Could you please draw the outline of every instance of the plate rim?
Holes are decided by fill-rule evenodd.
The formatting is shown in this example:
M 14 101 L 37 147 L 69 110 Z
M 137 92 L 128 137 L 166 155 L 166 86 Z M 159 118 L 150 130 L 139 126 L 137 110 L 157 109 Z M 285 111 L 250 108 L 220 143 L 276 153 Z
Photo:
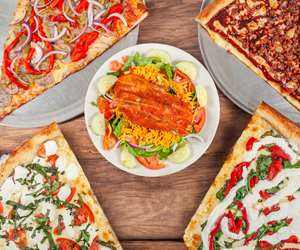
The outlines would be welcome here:
M 198 160 L 205 154 L 212 143 L 215 137 L 219 126 L 220 120 L 220 101 L 218 91 L 209 71 L 207 71 L 203 64 L 195 57 L 189 53 L 182 49 L 168 44 L 160 43 L 142 43 L 132 46 L 120 51 L 107 60 L 97 71 L 91 81 L 88 88 L 86 95 L 84 108 L 85 126 L 88 133 L 90 139 L 97 150 L 101 156 L 115 167 L 123 171 L 137 176 L 148 177 L 158 177 L 165 176 L 180 172 L 193 164 Z M 110 159 L 107 158 L 102 152 L 103 151 L 93 138 L 100 138 L 94 135 L 91 130 L 89 125 L 90 119 L 87 114 L 89 112 L 86 110 L 90 109 L 90 104 L 88 98 L 90 91 L 93 91 L 94 83 L 97 78 L 97 76 L 104 66 L 110 61 L 121 56 L 126 51 L 137 51 L 141 48 L 142 50 L 145 46 L 147 50 L 148 49 L 153 48 L 163 49 L 169 48 L 174 49 L 198 62 L 201 67 L 207 74 L 210 77 L 211 85 L 216 96 L 216 99 L 215 99 L 217 111 L 215 115 L 215 127 L 211 134 L 209 138 L 208 143 L 206 143 L 204 151 L 200 155 L 184 166 L 176 170 L 166 171 L 162 172 L 162 170 L 152 170 L 147 172 L 147 174 L 137 173 L 132 170 L 125 167 L 120 163 L 117 164 Z M 177 165 L 182 165 L 181 163 Z

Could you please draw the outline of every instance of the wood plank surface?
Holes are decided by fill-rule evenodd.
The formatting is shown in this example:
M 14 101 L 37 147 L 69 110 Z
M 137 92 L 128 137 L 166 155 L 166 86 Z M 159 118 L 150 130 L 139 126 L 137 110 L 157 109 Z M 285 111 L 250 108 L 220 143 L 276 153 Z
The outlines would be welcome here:
M 225 158 L 247 122 L 249 116 L 229 101 L 220 91 L 221 115 L 220 124 L 215 139 L 203 157 L 191 166 L 179 173 L 164 177 L 156 178 L 148 178 L 133 176 L 115 168 L 100 155 L 93 146 L 88 136 L 82 115 L 68 122 L 61 124 L 61 128 L 83 167 L 99 200 L 105 211 L 120 240 L 124 243 L 124 248 L 129 250 L 142 249 L 151 249 L 178 250 L 185 249 L 182 242 L 183 233 L 185 228 L 222 164 Z M 197 37 L 197 26 L 194 19 L 200 8 L 200 0 L 152 0 L 147 2 L 150 13 L 149 17 L 141 24 L 139 43 L 157 42 L 170 44 L 185 50 L 201 61 Z M 0 154 L 12 150 L 23 141 L 31 136 L 38 129 L 20 129 L 0 127 L 1 142 L 0 147 Z

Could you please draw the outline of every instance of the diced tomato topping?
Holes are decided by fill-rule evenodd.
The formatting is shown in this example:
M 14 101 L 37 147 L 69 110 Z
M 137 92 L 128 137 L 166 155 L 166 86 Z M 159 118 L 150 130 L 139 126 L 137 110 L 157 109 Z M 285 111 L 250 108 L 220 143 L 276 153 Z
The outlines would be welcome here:
M 285 221 L 287 224 L 291 224 L 293 220 L 292 218 L 286 218 Z
M 97 235 L 93 240 L 89 248 L 89 250 L 99 250 L 99 243 L 98 242 L 99 238 Z
M 296 198 L 292 195 L 290 195 L 287 197 L 288 201 L 291 201 L 295 199 Z
M 252 137 L 247 141 L 246 146 L 246 150 L 248 151 L 252 150 L 254 143 L 258 141 L 257 140 L 255 137 Z
M 272 145 L 274 146 L 270 147 L 271 155 L 274 158 L 280 158 L 284 160 L 290 160 L 290 156 L 282 150 L 282 148 L 277 145 Z
M 94 217 L 93 213 L 90 208 L 86 203 L 83 203 L 81 207 L 75 212 L 74 219 L 74 225 L 78 226 L 84 224 L 89 220 L 90 223 L 94 223 Z
M 267 200 L 270 196 L 270 195 L 267 191 L 263 190 L 259 191 L 259 193 L 260 197 L 264 200 Z
M 65 225 L 63 221 L 59 223 L 59 227 L 56 227 L 53 232 L 55 235 L 60 235 L 61 234 L 61 230 L 62 231 L 65 229 Z
M 259 182 L 259 178 L 257 176 L 253 176 L 250 180 L 250 187 L 252 188 Z
M 48 157 L 47 161 L 49 162 L 51 166 L 55 166 L 55 164 L 58 158 L 58 155 L 55 154 L 55 155 L 48 156 Z
M 233 214 L 230 209 L 229 211 L 226 215 L 226 216 L 228 219 L 228 225 L 229 231 L 230 231 L 237 234 L 239 233 L 242 227 L 243 220 L 241 218 L 235 219 Z
M 261 240 L 260 242 L 259 240 L 259 249 L 268 250 L 269 248 L 269 250 L 273 249 L 273 245 L 270 243 L 266 241 Z
M 244 244 L 244 245 L 248 245 L 252 240 L 256 239 L 257 235 L 258 235 L 256 231 L 255 233 L 252 234 L 245 239 Z
M 44 144 L 42 144 L 39 148 L 37 152 L 37 156 L 42 157 L 40 158 L 45 158 L 46 156 L 46 152 Z
M 59 247 L 59 250 L 80 250 L 80 246 L 74 241 L 70 239 L 64 238 L 58 238 L 56 241 Z
M 5 236 L 6 238 L 7 239 L 16 243 L 18 247 L 23 248 L 27 247 L 27 238 L 25 230 L 21 228 L 17 228 L 16 230 L 13 228 L 8 231 Z
M 278 173 L 282 170 L 283 166 L 281 160 L 277 159 L 275 159 L 270 165 L 268 170 L 268 174 L 267 179 L 271 181 L 272 180 L 276 177 Z

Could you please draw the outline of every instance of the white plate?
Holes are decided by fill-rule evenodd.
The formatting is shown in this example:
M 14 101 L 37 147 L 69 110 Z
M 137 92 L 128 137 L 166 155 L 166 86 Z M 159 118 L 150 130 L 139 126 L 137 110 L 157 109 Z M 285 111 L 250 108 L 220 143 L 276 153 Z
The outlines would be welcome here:
M 86 125 L 90 138 L 97 149 L 107 160 L 120 169 L 135 175 L 151 177 L 162 176 L 168 175 L 182 170 L 192 164 L 203 155 L 211 143 L 215 135 L 218 126 L 220 107 L 218 93 L 212 78 L 204 67 L 199 61 L 189 54 L 182 50 L 172 46 L 161 44 L 141 44 L 126 49 L 118 53 L 113 56 L 101 66 L 93 78 L 88 89 L 85 101 L 85 119 Z M 197 78 L 194 82 L 197 84 L 203 84 L 207 91 L 208 98 L 206 123 L 200 134 L 205 142 L 203 143 L 195 142 L 197 143 L 190 143 L 192 151 L 192 156 L 185 162 L 181 164 L 175 164 L 168 162 L 165 168 L 157 170 L 150 170 L 140 166 L 134 169 L 129 169 L 123 166 L 120 161 L 120 149 L 106 151 L 102 148 L 102 137 L 94 135 L 89 126 L 92 116 L 99 111 L 97 108 L 91 105 L 91 102 L 96 100 L 99 95 L 97 90 L 96 81 L 98 78 L 106 74 L 109 70 L 109 65 L 112 60 L 118 60 L 123 56 L 132 54 L 136 52 L 143 54 L 145 54 L 153 48 L 160 49 L 168 52 L 173 62 L 185 60 L 193 62 L 196 66 L 198 70 L 198 74 Z
M 65 80 L 28 103 L 24 105 L 0 121 L 0 125 L 23 128 L 28 128 L 45 126 L 54 121 L 59 122 L 63 122 L 75 117 L 83 113 L 84 103 L 84 99 L 87 89 L 89 83 L 98 68 L 110 57 L 121 50 L 136 44 L 137 42 L 139 31 L 139 27 L 136 27 L 134 30 L 95 60 L 84 69 L 66 78 Z M 9 24 L 15 9 L 17 0 L 0 0 L 0 57 L 2 57 L 3 53 L 2 47 L 7 37 Z

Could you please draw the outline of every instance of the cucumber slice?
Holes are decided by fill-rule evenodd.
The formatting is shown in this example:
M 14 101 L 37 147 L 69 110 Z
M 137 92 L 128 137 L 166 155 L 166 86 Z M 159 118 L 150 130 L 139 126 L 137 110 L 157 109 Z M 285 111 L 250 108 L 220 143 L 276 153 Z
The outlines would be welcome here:
M 122 148 L 124 149 L 121 149 L 121 155 L 120 153 L 121 161 L 122 165 L 129 169 L 132 169 L 137 167 L 137 162 L 135 158 L 132 154 L 130 154 L 126 148 Z
M 200 85 L 197 85 L 196 90 L 197 99 L 200 106 L 201 107 L 205 107 L 207 104 L 208 99 L 207 94 L 207 92 L 204 86 Z
M 109 89 L 111 89 L 115 83 L 118 79 L 116 76 L 112 75 L 105 75 L 98 79 L 97 84 L 98 91 L 99 91 L 101 95 L 105 95 Z
M 191 152 L 190 148 L 188 144 L 184 144 L 184 145 L 180 147 L 174 152 L 172 154 L 168 156 L 168 159 L 173 163 L 177 163 L 175 164 L 181 163 L 185 161 L 190 157 L 191 153 Z
M 105 119 L 103 114 L 98 114 L 98 113 L 94 115 L 91 120 L 91 124 L 90 126 L 93 133 L 98 136 L 104 136 L 105 134 Z
M 176 64 L 176 68 L 183 72 L 184 73 L 193 81 L 196 79 L 197 75 L 197 69 L 194 63 L 193 63 L 189 61 L 182 61 Z
M 154 57 L 158 58 L 164 63 L 170 64 L 171 63 L 171 59 L 168 53 L 162 50 L 157 49 L 153 49 L 149 51 L 146 55 L 146 57 Z

